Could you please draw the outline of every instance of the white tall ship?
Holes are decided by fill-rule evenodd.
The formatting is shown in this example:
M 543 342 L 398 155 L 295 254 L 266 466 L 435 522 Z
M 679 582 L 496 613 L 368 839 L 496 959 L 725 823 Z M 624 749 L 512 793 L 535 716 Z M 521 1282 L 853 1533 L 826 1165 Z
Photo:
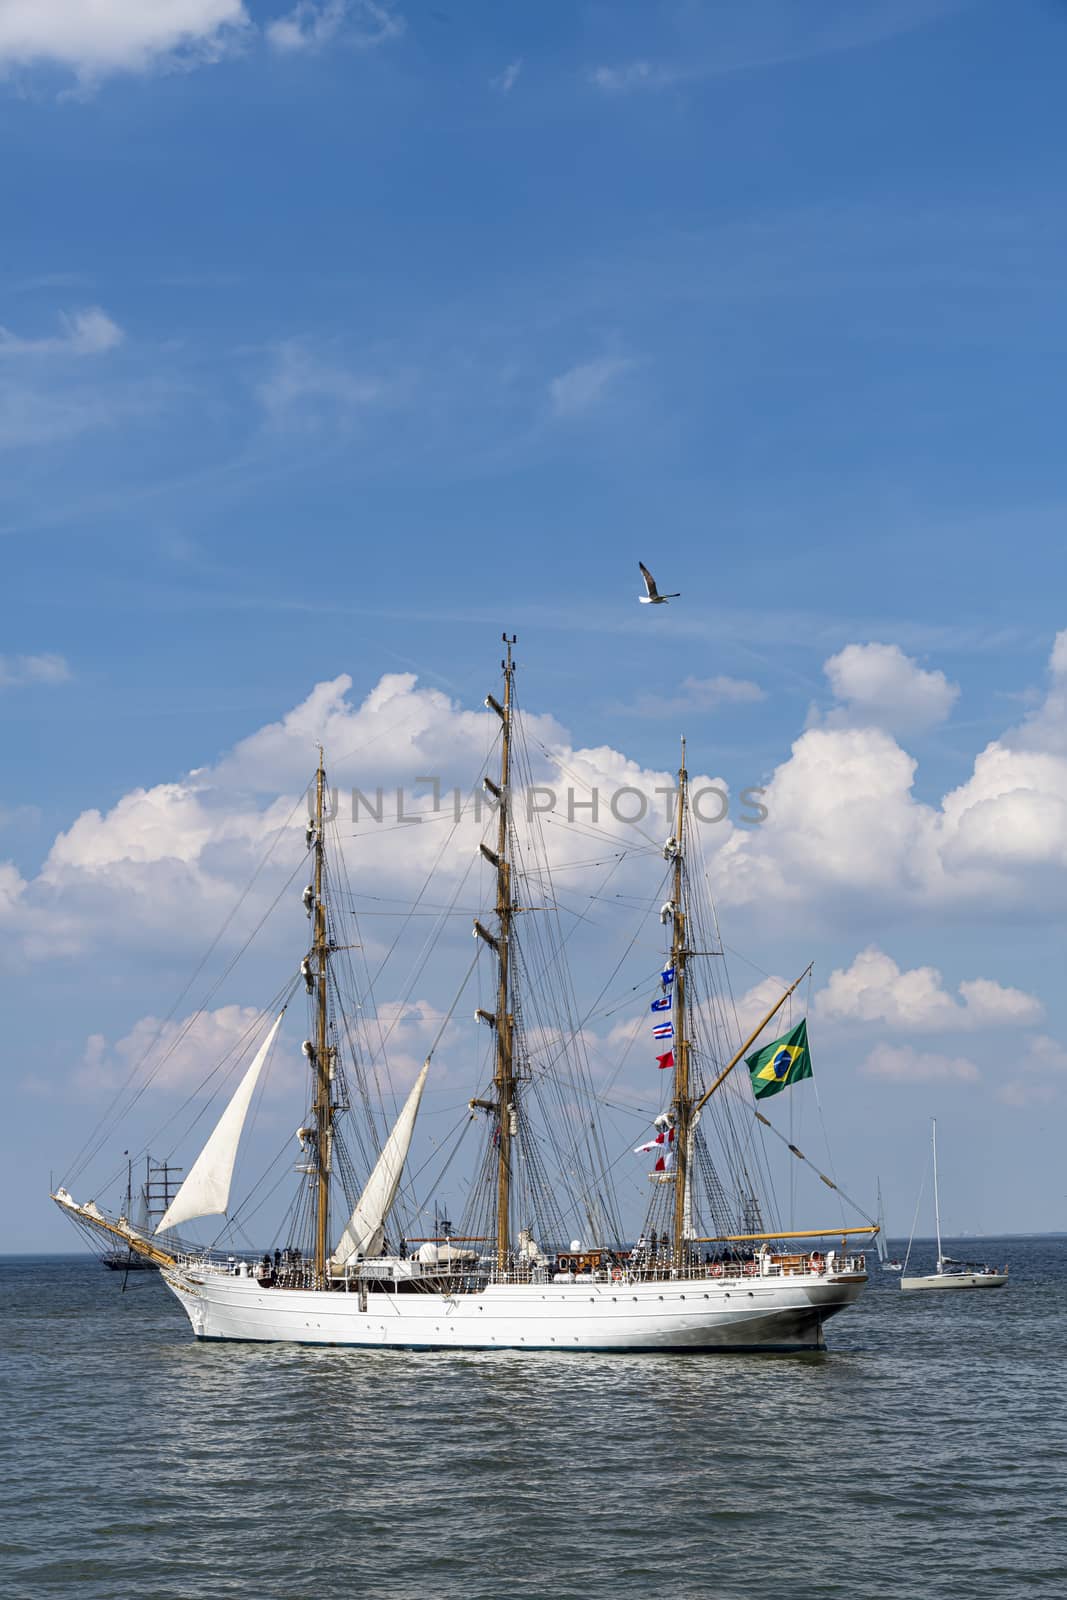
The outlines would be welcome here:
M 1008 1280 L 1008 1265 L 999 1270 L 985 1263 L 960 1260 L 947 1256 L 942 1247 L 937 1150 L 936 1120 L 931 1119 L 934 1203 L 937 1253 L 935 1272 L 923 1275 L 907 1275 L 907 1268 L 911 1250 L 910 1240 L 901 1283 L 901 1291 L 953 1290 L 1004 1287 Z
M 158 1228 L 149 1238 L 126 1218 L 58 1187 L 54 1200 L 89 1236 L 154 1262 L 200 1339 L 402 1349 L 624 1351 L 797 1351 L 823 1348 L 825 1322 L 856 1300 L 867 1280 L 865 1257 L 850 1236 L 877 1234 L 877 1227 L 781 1230 L 758 1197 L 761 1131 L 745 1072 L 734 1071 L 807 974 L 790 986 L 736 1051 L 730 1048 L 722 951 L 700 896 L 705 875 L 688 866 L 694 842 L 683 741 L 674 830 L 664 848 L 663 967 L 653 1012 L 670 1017 L 655 1032 L 670 1039 L 670 1092 L 646 1149 L 657 1155 L 643 1229 L 636 1245 L 624 1238 L 611 1180 L 622 1152 L 610 1149 L 600 1124 L 597 1086 L 583 1053 L 581 1027 L 549 1029 L 535 1002 L 570 984 L 551 903 L 549 866 L 513 799 L 513 766 L 529 772 L 521 718 L 515 702 L 512 642 L 505 637 L 502 696 L 485 700 L 497 722 L 498 770 L 481 780 L 492 808 L 480 849 L 496 880 L 493 915 L 474 923 L 479 959 L 495 998 L 475 1016 L 491 1030 L 492 1048 L 463 1123 L 481 1138 L 459 1225 L 434 1224 L 407 1162 L 434 1053 L 432 1049 L 390 1128 L 375 1097 L 376 1065 L 355 1043 L 367 991 L 352 990 L 347 896 L 323 759 L 316 774 L 314 815 L 308 825 L 310 946 L 276 1016 L 262 1014 L 261 1042 Z M 253 1097 L 277 1044 L 290 1001 L 303 988 L 308 1006 L 309 1105 L 301 1122 L 296 1196 L 272 1251 L 258 1257 L 191 1244 L 178 1230 L 200 1217 L 247 1221 L 230 1196 L 236 1156 Z

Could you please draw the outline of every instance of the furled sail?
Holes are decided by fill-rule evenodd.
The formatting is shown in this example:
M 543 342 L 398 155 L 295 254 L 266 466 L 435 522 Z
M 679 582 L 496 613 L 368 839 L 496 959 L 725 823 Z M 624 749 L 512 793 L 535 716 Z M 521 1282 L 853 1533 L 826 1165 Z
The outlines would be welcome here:
M 239 1143 L 254 1090 L 284 1015 L 284 1010 L 277 1018 L 201 1152 L 155 1230 L 156 1234 L 198 1217 L 225 1213 L 229 1200 L 230 1187 Z
M 385 1222 L 397 1192 L 430 1064 L 428 1058 L 412 1088 L 334 1252 L 332 1266 L 339 1271 L 359 1257 L 375 1256 L 380 1252 L 384 1238 Z

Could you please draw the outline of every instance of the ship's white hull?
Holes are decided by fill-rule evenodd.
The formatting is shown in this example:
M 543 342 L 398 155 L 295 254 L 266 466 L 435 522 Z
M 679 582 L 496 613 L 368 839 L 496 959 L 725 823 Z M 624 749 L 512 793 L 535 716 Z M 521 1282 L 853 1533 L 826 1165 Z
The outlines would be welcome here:
M 1008 1280 L 1008 1273 L 958 1273 L 954 1274 L 934 1274 L 912 1277 L 901 1277 L 901 1291 L 906 1292 L 937 1290 L 992 1288 L 1004 1287 Z
M 703 1279 L 665 1281 L 542 1283 L 492 1283 L 475 1292 L 451 1294 L 431 1290 L 410 1292 L 281 1289 L 200 1267 L 178 1266 L 163 1271 L 164 1279 L 186 1310 L 196 1336 L 205 1339 L 409 1349 L 530 1349 L 584 1351 L 796 1351 L 822 1349 L 824 1321 L 856 1300 L 867 1279 L 862 1273 L 784 1279 L 753 1277 L 724 1283 Z

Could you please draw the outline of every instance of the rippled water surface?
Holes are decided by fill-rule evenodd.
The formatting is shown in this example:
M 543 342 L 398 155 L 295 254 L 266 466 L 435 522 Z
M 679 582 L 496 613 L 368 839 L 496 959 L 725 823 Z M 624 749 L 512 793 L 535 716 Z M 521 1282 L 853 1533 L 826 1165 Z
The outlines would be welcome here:
M 1013 1264 L 1006 1290 L 901 1297 L 897 1280 L 879 1276 L 858 1306 L 828 1324 L 829 1354 L 793 1357 L 375 1353 L 194 1343 L 182 1312 L 154 1274 L 111 1275 L 90 1258 L 7 1258 L 0 1262 L 2 1329 L 0 1432 L 0 1595 L 88 1600 L 188 1600 L 194 1596 L 290 1600 L 424 1596 L 507 1597 L 673 1596 L 720 1600 L 1067 1595 L 1066 1241 L 1019 1241 L 987 1247 Z

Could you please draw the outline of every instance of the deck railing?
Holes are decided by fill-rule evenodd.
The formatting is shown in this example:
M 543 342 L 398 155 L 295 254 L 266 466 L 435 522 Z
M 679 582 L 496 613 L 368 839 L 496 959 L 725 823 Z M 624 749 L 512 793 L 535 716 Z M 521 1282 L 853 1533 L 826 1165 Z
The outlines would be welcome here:
M 755 1279 L 833 1278 L 866 1272 L 865 1256 L 815 1252 L 811 1255 L 762 1255 L 749 1260 L 728 1259 L 712 1261 L 691 1259 L 677 1268 L 670 1257 L 633 1253 L 588 1271 L 557 1271 L 555 1260 L 514 1262 L 502 1270 L 489 1263 L 448 1267 L 439 1263 L 403 1262 L 404 1271 L 389 1275 L 385 1260 L 362 1279 L 386 1290 L 404 1285 L 413 1288 L 447 1287 L 455 1292 L 472 1292 L 490 1284 L 611 1283 L 678 1282 L 742 1282 Z M 271 1287 L 308 1290 L 317 1286 L 310 1261 L 283 1261 L 267 1273 L 260 1261 L 206 1252 L 197 1254 L 189 1252 L 177 1256 L 178 1265 L 252 1278 Z M 335 1280 L 334 1288 L 356 1288 L 362 1275 L 355 1270 L 345 1278 Z

